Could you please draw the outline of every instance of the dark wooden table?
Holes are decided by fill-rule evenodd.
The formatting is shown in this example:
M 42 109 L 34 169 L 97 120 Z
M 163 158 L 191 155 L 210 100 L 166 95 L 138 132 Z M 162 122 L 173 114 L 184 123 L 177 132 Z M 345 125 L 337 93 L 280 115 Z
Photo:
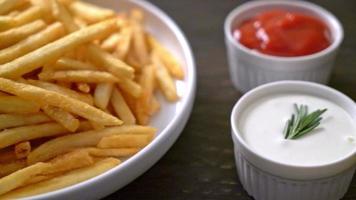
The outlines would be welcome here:
M 126 187 L 107 197 L 107 199 L 178 199 L 202 199 L 247 200 L 251 199 L 243 189 L 237 177 L 234 162 L 229 120 L 231 109 L 241 95 L 233 88 L 228 76 L 228 70 L 224 43 L 223 26 L 224 19 L 230 10 L 244 2 L 239 0 L 151 0 L 154 4 L 161 8 L 176 21 L 185 33 L 192 46 L 197 63 L 198 81 L 198 88 L 194 108 L 189 121 L 180 138 L 162 159 L 144 174 Z M 348 0 L 318 0 L 314 2 L 328 9 L 338 17 L 344 26 L 345 32 L 345 39 L 338 56 L 330 84 L 333 87 L 343 92 L 356 100 L 356 1 Z M 355 177 L 344 200 L 356 200 L 356 179 Z

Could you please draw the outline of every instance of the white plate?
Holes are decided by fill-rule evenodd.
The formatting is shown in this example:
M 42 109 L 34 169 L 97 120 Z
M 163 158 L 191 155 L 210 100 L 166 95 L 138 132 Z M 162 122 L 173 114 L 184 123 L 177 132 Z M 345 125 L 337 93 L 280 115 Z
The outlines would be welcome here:
M 158 134 L 152 143 L 150 144 L 134 156 L 115 168 L 87 181 L 56 191 L 28 198 L 27 199 L 85 199 L 97 199 L 108 195 L 128 184 L 147 170 L 162 157 L 177 139 L 184 127 L 190 115 L 195 95 L 196 76 L 194 59 L 189 45 L 185 37 L 182 32 L 178 27 L 168 16 L 155 6 L 145 1 L 139 0 L 107 0 L 103 1 L 97 0 L 90 0 L 88 1 L 101 6 L 106 7 L 120 11 L 130 10 L 132 8 L 141 8 L 145 14 L 145 24 L 148 31 L 153 34 L 156 38 L 167 46 L 182 63 L 186 74 L 185 80 L 177 82 L 177 86 L 178 92 L 181 97 L 180 101 L 172 104 L 165 102 L 162 97 L 159 98 L 162 104 L 161 110 L 153 119 L 151 125 L 158 128 Z

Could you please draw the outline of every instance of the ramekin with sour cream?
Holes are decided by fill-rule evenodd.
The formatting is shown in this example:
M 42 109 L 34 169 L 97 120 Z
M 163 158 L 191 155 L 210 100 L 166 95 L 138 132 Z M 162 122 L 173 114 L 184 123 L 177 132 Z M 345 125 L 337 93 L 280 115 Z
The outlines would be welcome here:
M 239 90 L 244 93 L 253 88 L 266 83 L 283 80 L 303 80 L 316 82 L 324 84 L 328 82 L 330 75 L 338 49 L 343 39 L 343 29 L 341 24 L 335 16 L 320 6 L 304 1 L 289 1 L 274 0 L 270 1 L 250 1 L 234 9 L 227 17 L 224 24 L 225 40 L 231 80 L 234 86 Z M 331 38 L 331 44 L 325 49 L 309 55 L 293 57 L 287 57 L 275 56 L 264 54 L 252 49 L 250 49 L 239 43 L 233 35 L 234 28 L 259 13 L 274 9 L 279 9 L 303 13 L 319 19 L 326 24 L 330 32 Z
M 345 194 L 350 184 L 356 168 L 356 106 L 353 100 L 335 89 L 315 83 L 303 81 L 281 81 L 260 86 L 245 94 L 234 106 L 231 116 L 232 135 L 237 169 L 240 180 L 246 191 L 257 200 L 321 200 L 334 200 L 341 199 Z M 320 125 L 310 133 L 294 140 L 284 138 L 283 130 L 286 122 L 293 112 L 294 103 L 309 105 L 310 112 L 317 109 L 327 108 Z

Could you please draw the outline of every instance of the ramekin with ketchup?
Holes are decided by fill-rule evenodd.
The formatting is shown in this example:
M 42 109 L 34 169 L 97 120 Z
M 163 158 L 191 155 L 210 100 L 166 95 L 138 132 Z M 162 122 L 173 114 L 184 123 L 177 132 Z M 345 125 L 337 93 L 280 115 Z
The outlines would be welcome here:
M 316 82 L 324 84 L 328 82 L 337 51 L 343 39 L 343 30 L 342 26 L 335 16 L 326 10 L 314 4 L 303 1 L 251 1 L 238 7 L 231 12 L 226 19 L 225 24 L 225 37 L 231 78 L 235 87 L 242 92 L 246 92 L 251 89 L 259 85 L 270 82 L 282 80 L 303 80 Z

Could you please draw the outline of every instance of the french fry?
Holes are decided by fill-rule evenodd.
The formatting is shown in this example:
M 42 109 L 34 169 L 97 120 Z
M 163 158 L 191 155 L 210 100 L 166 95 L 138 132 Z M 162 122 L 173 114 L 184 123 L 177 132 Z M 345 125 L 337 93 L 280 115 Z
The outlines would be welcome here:
M 136 135 L 128 134 L 123 134 L 121 135 L 116 135 L 105 137 L 102 138 L 98 144 L 97 147 L 102 148 L 142 148 L 149 144 L 150 142 L 153 138 L 153 134 L 134 134 Z
M 95 130 L 101 130 L 105 129 L 105 126 L 102 125 L 92 121 L 90 121 L 91 127 Z
M 140 85 L 133 81 L 129 79 L 122 79 L 120 83 L 117 84 L 121 90 L 122 90 L 126 92 L 132 96 L 136 98 L 140 96 L 142 92 L 142 89 Z
M 104 149 L 92 147 L 88 147 L 90 148 L 82 148 L 77 150 L 87 151 L 91 156 L 98 157 L 126 157 L 131 156 L 137 153 L 140 149 L 138 148 L 122 148 L 108 149 Z
M 151 105 L 148 111 L 149 111 L 149 115 L 151 115 L 151 116 L 155 114 L 155 113 L 159 111 L 160 107 L 161 107 L 159 102 L 156 97 L 153 96 L 151 100 Z
M 14 149 L 16 158 L 19 159 L 26 158 L 31 151 L 31 145 L 29 141 L 23 141 L 25 142 L 21 142 L 15 145 Z
M 91 88 L 89 84 L 87 83 L 76 83 L 76 86 L 78 90 L 84 93 L 89 93 L 91 90 Z
M 16 23 L 14 17 L 6 16 L 0 16 L 0 31 L 4 31 L 11 28 L 15 26 Z
M 84 28 L 84 27 L 88 26 L 88 23 L 81 19 L 77 17 L 76 16 L 73 20 L 76 25 L 80 28 Z
M 56 0 L 50 0 L 53 15 L 58 21 L 62 22 L 68 31 L 69 32 L 73 32 L 77 30 L 78 30 L 78 26 L 74 23 L 72 23 L 72 18 L 68 12 L 68 10 L 60 3 Z
M 116 30 L 117 26 L 115 20 L 107 20 L 79 30 L 68 35 L 54 42 L 48 44 L 17 59 L 2 65 L 0 65 L 0 77 L 10 77 L 14 78 L 22 76 L 24 74 L 34 70 L 47 63 L 49 63 L 57 59 L 69 50 L 74 48 L 82 44 L 90 41 L 96 38 L 101 37 L 110 33 Z
M 111 52 L 112 52 L 116 49 L 116 45 L 117 47 L 119 40 L 120 42 L 121 35 L 119 33 L 115 33 L 111 35 L 107 38 L 101 43 L 101 48 L 106 51 Z
M 111 99 L 111 103 L 114 109 L 114 110 L 121 120 L 127 125 L 132 125 L 136 123 L 136 119 L 119 90 L 115 88 L 113 91 L 113 93 Z
M 133 39 L 132 44 L 133 42 L 133 47 L 135 54 L 137 57 L 137 59 L 141 66 L 147 65 L 149 61 L 149 55 L 147 46 L 144 33 L 141 26 L 137 25 L 134 25 L 133 32 Z
M 37 80 L 27 80 L 29 83 L 41 88 L 51 91 L 59 93 L 63 95 L 65 95 L 74 99 L 76 99 L 86 103 L 90 105 L 93 105 L 93 101 L 94 101 L 91 95 L 87 94 L 83 94 L 70 89 L 59 85 L 47 82 L 45 82 Z
M 36 124 L 52 121 L 51 120 L 49 117 L 42 113 L 37 113 L 33 114 L 0 114 L 0 130 L 4 129 L 9 128 L 20 126 Z
M 39 174 L 41 175 L 38 175 L 34 177 L 29 180 L 27 180 L 24 184 L 23 182 L 23 186 L 25 186 L 41 182 L 47 180 L 51 179 L 57 176 L 62 175 L 60 174 L 49 174 L 45 175 Z M 1 195 L 0 198 L 1 200 Z
M 148 41 L 150 45 L 151 48 L 157 53 L 159 57 L 163 62 L 164 65 L 170 73 L 170 74 L 176 78 L 181 79 L 185 78 L 184 77 L 184 72 L 181 66 L 175 57 L 161 44 L 154 38 L 152 36 L 148 36 Z
M 141 77 L 140 78 L 140 83 L 142 90 L 143 91 L 141 95 L 138 99 L 136 105 L 136 116 L 138 120 L 139 124 L 144 125 L 148 124 L 149 117 L 150 117 L 149 113 L 149 109 L 151 105 L 151 100 L 153 96 L 155 80 L 155 74 L 154 67 L 150 65 L 143 68 Z
M 56 123 L 46 123 L 44 124 L 32 125 L 20 127 L 9 129 L 3 130 L 0 134 L 0 148 L 8 147 L 9 146 L 20 142 L 32 140 L 33 139 L 46 137 L 60 135 L 67 133 L 68 133 L 67 129 L 66 129 L 62 126 Z
M 106 109 L 110 99 L 112 92 L 113 88 L 113 84 L 111 83 L 102 83 L 97 85 L 94 94 L 94 101 L 95 105 L 103 110 L 105 110 Z
M 1 1 L 0 2 L 0 15 L 3 15 L 9 12 L 17 6 L 22 0 L 3 0 Z
M 163 64 L 157 54 L 153 53 L 152 57 L 152 61 L 154 66 L 156 70 L 156 77 L 159 87 L 166 98 L 168 100 L 173 102 L 177 100 L 180 97 L 178 97 L 176 89 L 175 84 L 172 78 L 165 67 L 164 68 Z
M 88 55 L 90 60 L 95 64 L 104 68 L 110 72 L 114 75 L 119 78 L 125 78 L 132 79 L 134 76 L 134 70 L 133 68 L 122 61 L 116 58 L 110 54 L 104 51 L 103 51 L 98 47 L 94 45 L 89 45 L 88 48 Z
M 22 56 L 50 42 L 55 40 L 60 37 L 64 34 L 64 30 L 63 26 L 59 23 L 54 23 L 43 30 L 33 35 L 32 35 L 18 43 L 5 49 L 0 50 L 0 64 L 3 64 L 13 60 L 18 57 Z
M 60 156 L 53 159 L 49 162 L 51 165 L 47 170 L 42 173 L 44 175 L 52 174 L 61 173 L 75 169 L 88 166 L 94 164 L 94 162 L 92 158 L 87 151 L 81 150 L 75 150 L 73 151 L 68 153 Z
M 44 106 L 42 106 L 42 110 L 51 118 L 55 121 L 62 125 L 64 127 L 71 132 L 75 132 L 79 127 L 80 123 L 81 122 L 77 119 L 71 114 L 57 107 L 46 105 Z
M 26 10 L 22 12 L 14 18 L 15 22 L 15 26 L 19 26 L 30 22 L 41 18 L 43 15 L 43 11 L 41 7 L 39 6 L 32 6 Z
M 117 118 L 102 111 L 83 102 L 61 94 L 30 85 L 28 85 L 21 83 L 2 78 L 0 78 L 0 90 L 16 95 L 25 99 L 31 100 L 35 102 L 38 102 L 44 105 L 50 105 L 59 107 L 74 114 L 78 115 L 89 120 L 105 125 L 121 125 L 122 121 Z
M 44 181 L 24 187 L 18 189 L 10 192 L 0 197 L 0 199 L 15 199 L 29 196 L 47 192 L 53 191 L 57 189 L 63 188 L 86 180 L 96 176 L 120 164 L 120 160 L 112 158 L 107 158 L 92 165 L 87 167 L 78 169 L 57 177 Z
M 115 16 L 115 12 L 112 10 L 99 7 L 95 6 L 95 5 L 79 1 L 75 1 L 69 6 L 72 13 L 77 16 L 81 18 L 89 23 L 93 23 L 101 21 Z
M 59 58 L 56 63 L 51 67 L 51 69 L 56 70 L 97 70 L 97 67 L 89 63 L 87 63 L 80 61 L 68 58 Z
M 0 177 L 6 176 L 12 173 L 21 169 L 25 168 L 27 164 L 25 159 L 22 160 L 16 160 L 11 162 L 5 163 L 0 163 Z
M 51 5 L 50 5 L 48 0 L 30 0 L 32 5 L 40 7 L 42 10 L 42 16 L 41 16 L 46 22 L 51 23 L 53 22 L 53 17 L 51 13 Z
M 112 83 L 121 81 L 118 78 L 107 72 L 100 71 L 86 70 L 66 70 L 64 71 L 49 71 L 43 72 L 38 75 L 40 80 L 51 81 L 72 82 L 94 83 Z
M 0 32 L 0 48 L 8 47 L 8 46 L 12 45 L 37 32 L 43 29 L 46 25 L 44 21 L 42 20 L 37 20 L 27 24 L 2 32 Z
M 39 108 L 40 108 L 39 104 L 14 96 L 0 96 L 0 112 L 3 113 L 23 114 L 26 114 L 35 113 L 39 112 Z
M 34 177 L 39 174 L 46 169 L 49 165 L 50 164 L 42 163 L 37 163 L 35 164 L 30 166 L 19 170 L 11 174 L 0 179 L 0 185 L 3 187 L 0 187 L 0 195 L 10 191 L 19 187 L 24 183 L 33 177 Z
M 58 137 L 45 143 L 41 145 L 37 148 L 33 150 L 27 158 L 28 163 L 32 164 L 41 161 L 45 161 L 50 159 L 56 156 L 67 152 L 71 149 L 77 148 L 94 146 L 98 144 L 100 140 L 104 137 L 115 135 L 126 134 L 153 134 L 157 131 L 154 128 L 146 126 L 138 126 L 127 125 L 123 126 L 107 128 L 101 130 L 95 131 L 97 130 L 90 131 Z
M 126 56 L 128 54 L 131 43 L 132 37 L 132 32 L 133 32 L 131 27 L 123 27 L 120 33 L 120 40 L 118 41 L 118 45 L 116 45 L 116 48 L 114 54 L 116 56 L 120 59 L 124 59 Z

